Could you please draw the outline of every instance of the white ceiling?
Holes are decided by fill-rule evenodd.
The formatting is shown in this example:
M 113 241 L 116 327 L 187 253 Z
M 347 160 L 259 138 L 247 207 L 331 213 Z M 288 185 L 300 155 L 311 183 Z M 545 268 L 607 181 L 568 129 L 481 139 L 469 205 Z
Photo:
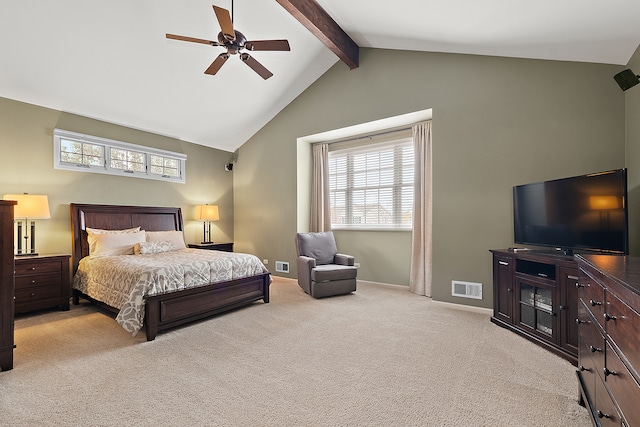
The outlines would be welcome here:
M 252 56 L 275 74 L 266 82 L 236 57 L 231 57 L 216 76 L 205 75 L 204 71 L 224 48 L 165 39 L 165 33 L 215 40 L 219 31 L 212 4 L 231 10 L 231 0 L 113 0 L 100 2 L 93 0 L 0 0 L 0 96 L 144 130 L 227 151 L 234 151 L 334 64 L 338 58 L 274 0 L 234 0 L 234 26 L 250 40 L 287 38 L 292 52 L 251 52 Z M 362 47 L 444 52 L 617 64 L 626 64 L 640 43 L 640 1 L 636 0 L 484 0 L 394 0 L 317 0 L 343 29 Z

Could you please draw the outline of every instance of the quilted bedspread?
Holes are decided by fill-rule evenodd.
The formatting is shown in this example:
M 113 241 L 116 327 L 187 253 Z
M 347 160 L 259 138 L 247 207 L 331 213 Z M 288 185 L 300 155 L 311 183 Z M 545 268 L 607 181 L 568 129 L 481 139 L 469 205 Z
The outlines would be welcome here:
M 81 260 L 73 281 L 74 288 L 91 297 L 119 310 L 116 320 L 124 329 L 135 336 L 142 327 L 145 313 L 145 296 L 201 286 L 209 284 L 262 274 L 269 272 L 255 255 L 196 249 L 183 249 L 158 254 L 122 255 L 91 258 L 87 256 Z

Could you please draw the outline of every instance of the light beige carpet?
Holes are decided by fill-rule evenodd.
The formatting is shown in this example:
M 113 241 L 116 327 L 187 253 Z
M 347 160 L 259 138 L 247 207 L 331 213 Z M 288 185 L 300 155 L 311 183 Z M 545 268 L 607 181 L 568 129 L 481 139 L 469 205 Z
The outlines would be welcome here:
M 453 309 L 408 292 L 405 288 L 362 283 L 355 294 L 316 301 L 302 292 L 294 281 L 275 278 L 269 304 L 258 303 L 217 317 L 159 334 L 155 341 L 146 343 L 143 331 L 136 337 L 129 336 L 110 316 L 85 303 L 66 312 L 52 311 L 16 319 L 15 369 L 0 373 L 0 424 L 14 426 L 392 426 L 590 426 L 586 410 L 577 403 L 578 391 L 574 368 L 570 363 L 491 323 L 487 315 Z

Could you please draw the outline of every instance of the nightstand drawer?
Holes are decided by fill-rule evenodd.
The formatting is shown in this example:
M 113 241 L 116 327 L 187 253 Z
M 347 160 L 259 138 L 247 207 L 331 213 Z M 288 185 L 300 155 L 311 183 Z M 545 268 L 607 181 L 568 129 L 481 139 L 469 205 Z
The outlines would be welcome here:
M 61 276 L 59 272 L 58 273 L 42 274 L 33 275 L 25 276 L 16 276 L 15 281 L 15 287 L 16 291 L 19 289 L 23 289 L 32 287 L 54 285 L 59 285 L 61 281 Z
M 61 262 L 58 260 L 42 260 L 44 259 L 23 260 L 21 259 L 15 263 L 15 272 L 16 276 L 23 275 L 27 275 L 49 273 L 61 273 Z
M 42 286 L 38 286 L 40 287 L 35 287 L 23 289 L 16 289 L 15 294 L 15 301 L 16 305 L 17 305 L 34 301 L 38 301 L 42 299 L 60 297 L 60 287 Z

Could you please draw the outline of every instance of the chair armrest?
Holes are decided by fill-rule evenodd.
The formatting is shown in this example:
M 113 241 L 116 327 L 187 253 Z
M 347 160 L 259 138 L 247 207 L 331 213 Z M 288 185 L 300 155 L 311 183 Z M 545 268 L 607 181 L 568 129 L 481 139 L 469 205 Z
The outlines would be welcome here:
M 316 261 L 314 258 L 303 256 L 297 256 L 297 268 L 298 282 L 300 286 L 305 292 L 310 294 L 311 290 L 311 271 L 316 265 Z
M 335 256 L 335 263 L 341 265 L 350 266 L 354 266 L 355 258 L 352 256 L 344 254 L 337 253 Z

